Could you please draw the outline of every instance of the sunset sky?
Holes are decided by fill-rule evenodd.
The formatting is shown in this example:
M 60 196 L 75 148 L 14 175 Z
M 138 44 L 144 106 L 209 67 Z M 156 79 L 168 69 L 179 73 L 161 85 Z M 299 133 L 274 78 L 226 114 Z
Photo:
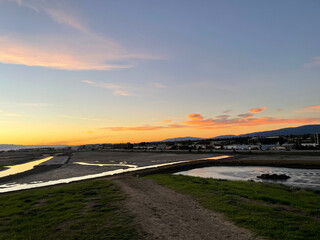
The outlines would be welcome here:
M 311 124 L 320 124 L 320 0 L 270 0 L 266 1 L 246 0 L 231 1 L 227 0 L 126 0 L 0 0 L 0 144 L 65 144 L 76 145 L 80 144 L 153 141 L 174 137 L 212 137 L 229 134 L 238 134 Z

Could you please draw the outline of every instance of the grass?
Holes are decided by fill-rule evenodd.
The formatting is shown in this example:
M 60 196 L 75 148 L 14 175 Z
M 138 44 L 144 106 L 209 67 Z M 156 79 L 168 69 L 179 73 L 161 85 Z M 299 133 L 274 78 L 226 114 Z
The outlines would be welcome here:
M 268 239 L 281 240 L 316 240 L 320 240 L 320 193 L 318 192 L 287 187 L 282 185 L 239 181 L 234 181 L 218 180 L 178 175 L 162 174 L 157 175 L 152 175 L 145 177 L 156 180 L 157 183 L 181 193 L 190 195 L 206 208 L 221 212 L 225 214 L 226 218 L 240 226 L 250 229 L 258 235 L 265 237 Z
M 0 239 L 7 240 L 20 239 L 29 240 L 72 239 L 84 239 L 88 240 L 92 239 L 96 240 L 101 239 L 141 239 L 141 234 L 138 227 L 134 224 L 132 216 L 121 205 L 126 196 L 114 185 L 110 181 L 102 180 L 89 181 L 40 189 L 36 189 L 13 193 L 0 195 Z

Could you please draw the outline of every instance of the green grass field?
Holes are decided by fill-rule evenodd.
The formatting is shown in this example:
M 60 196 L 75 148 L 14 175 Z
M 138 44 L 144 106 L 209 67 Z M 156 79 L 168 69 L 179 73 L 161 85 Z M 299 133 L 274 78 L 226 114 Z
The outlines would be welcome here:
M 107 239 L 141 239 L 139 228 L 133 222 L 132 216 L 123 208 L 122 204 L 125 197 L 123 193 L 114 185 L 110 181 L 102 180 L 94 180 L 47 188 L 29 190 L 15 193 L 3 194 L 0 195 L 0 239 L 6 240 L 15 239 L 31 240 L 70 239 L 84 239 L 88 240 Z
M 123 206 L 125 195 L 112 182 L 105 180 L 91 180 L 77 183 L 5 194 L 0 194 L 0 239 L 6 240 L 17 239 L 29 240 L 48 239 L 120 239 L 143 239 L 144 235 L 139 226 L 134 223 L 133 217 Z M 181 193 L 190 195 L 206 208 L 224 213 L 227 219 L 234 222 L 240 226 L 250 229 L 258 235 L 274 240 L 320 239 L 320 192 L 297 189 L 274 184 L 268 184 L 240 181 L 227 181 L 167 174 L 160 174 L 145 177 L 156 180 L 159 184 Z
M 275 184 L 271 184 L 239 181 L 230 181 L 209 179 L 177 175 L 161 174 L 146 177 L 157 181 L 157 183 L 181 193 L 190 195 L 206 208 L 224 213 L 227 219 L 235 223 L 240 226 L 250 229 L 257 234 L 265 237 L 269 239 L 280 240 L 303 240 L 320 240 L 320 193 L 312 191 L 296 189 Z

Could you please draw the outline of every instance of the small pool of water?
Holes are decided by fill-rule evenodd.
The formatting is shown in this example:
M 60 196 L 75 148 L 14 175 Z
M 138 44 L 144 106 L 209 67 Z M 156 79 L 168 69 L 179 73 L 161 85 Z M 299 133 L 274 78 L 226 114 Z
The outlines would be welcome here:
M 0 171 L 0 178 L 15 174 L 24 172 L 30 170 L 35 166 L 40 164 L 53 158 L 54 157 L 47 157 L 45 158 L 25 163 L 11 166 L 6 166 L 7 169 Z
M 222 179 L 231 180 L 251 180 L 261 182 L 268 182 L 279 183 L 291 186 L 306 188 L 320 189 L 320 169 L 303 169 L 285 168 L 261 166 L 257 167 L 251 166 L 217 166 L 211 167 L 198 168 L 186 171 L 179 172 L 175 174 L 208 178 Z M 290 176 L 290 178 L 286 180 L 276 180 L 278 181 L 270 180 L 263 180 L 256 177 L 262 174 L 284 174 Z

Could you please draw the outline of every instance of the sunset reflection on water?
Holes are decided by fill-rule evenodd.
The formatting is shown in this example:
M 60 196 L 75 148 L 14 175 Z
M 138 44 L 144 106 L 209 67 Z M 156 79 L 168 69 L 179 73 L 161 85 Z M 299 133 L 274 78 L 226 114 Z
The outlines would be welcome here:
M 299 169 L 287 168 L 267 167 L 245 166 L 216 166 L 214 167 L 210 167 L 198 168 L 186 171 L 179 172 L 175 174 L 199 177 L 219 179 L 232 180 L 244 180 L 263 181 L 274 182 L 292 186 L 320 189 L 320 169 Z M 263 180 L 256 178 L 262 174 L 284 174 L 290 176 L 289 180 L 281 181 Z

